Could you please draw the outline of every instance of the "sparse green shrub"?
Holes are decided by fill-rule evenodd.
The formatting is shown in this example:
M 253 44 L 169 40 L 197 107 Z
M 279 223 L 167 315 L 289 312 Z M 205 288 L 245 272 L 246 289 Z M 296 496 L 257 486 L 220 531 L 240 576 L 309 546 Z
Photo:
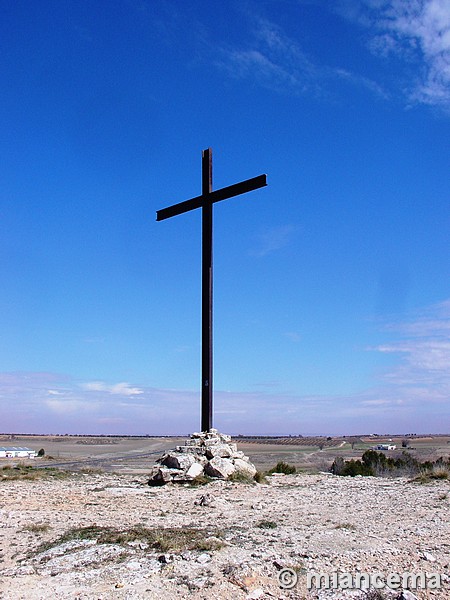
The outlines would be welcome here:
M 55 540 L 41 544 L 35 553 L 40 553 L 69 541 L 78 540 L 94 540 L 99 544 L 109 544 L 126 545 L 132 542 L 139 541 L 148 544 L 149 549 L 156 549 L 162 552 L 192 550 L 208 551 L 217 550 L 223 547 L 222 534 L 219 530 L 211 531 L 186 527 L 182 528 L 149 528 L 139 525 L 125 529 L 118 529 L 111 527 L 103 527 L 94 525 L 71 529 Z
M 41 523 L 39 524 L 31 524 L 23 527 L 21 531 L 27 531 L 33 533 L 42 533 L 46 532 L 50 529 L 50 525 L 46 523 Z
M 410 454 L 406 452 L 402 452 L 401 456 L 394 458 L 386 456 L 384 453 L 371 450 L 367 450 L 362 456 L 361 460 L 352 459 L 345 462 L 341 457 L 336 457 L 330 469 L 331 472 L 337 475 L 350 476 L 362 475 L 365 476 L 409 476 L 416 475 L 414 481 L 424 483 L 432 479 L 448 479 L 450 471 L 450 460 L 445 460 L 440 458 L 434 462 L 430 461 L 420 462 Z
M 356 528 L 353 524 L 349 523 L 340 523 L 335 526 L 335 529 L 341 529 L 352 530 L 352 531 L 356 530 Z
M 424 484 L 429 483 L 433 480 L 445 480 L 449 479 L 449 470 L 450 464 L 447 468 L 440 465 L 436 466 L 435 463 L 431 468 L 422 470 L 418 475 L 411 480 L 412 482 L 417 483 Z
M 269 471 L 269 473 L 276 473 L 291 474 L 295 474 L 296 472 L 296 467 L 292 465 L 290 465 L 282 461 L 279 461 L 276 466 Z
M 264 473 L 259 471 L 257 471 L 254 476 L 254 479 L 256 483 L 262 484 L 266 484 L 268 483 Z
M 428 473 L 422 472 L 416 476 L 409 481 L 413 483 L 425 484 L 430 482 L 431 481 Z
M 78 473 L 86 475 L 98 475 L 103 473 L 104 472 L 100 469 L 92 467 L 87 466 L 79 469 L 78 468 Z
M 230 481 L 239 483 L 250 484 L 255 484 L 255 480 L 254 477 L 239 471 L 236 471 L 230 475 L 228 479 Z
M 265 529 L 273 529 L 277 528 L 277 523 L 273 521 L 265 520 L 261 520 L 257 525 L 258 528 Z
M 197 487 L 201 486 L 206 485 L 212 481 L 213 481 L 212 478 L 211 478 L 206 475 L 202 474 L 195 477 L 189 482 L 189 485 L 193 487 Z
M 351 476 L 353 477 L 357 475 L 371 476 L 375 474 L 372 468 L 359 460 L 352 459 L 348 461 L 344 461 L 341 457 L 337 457 L 333 463 L 331 467 L 331 472 L 337 475 L 346 476 Z
M 378 589 L 372 588 L 362 593 L 365 595 L 361 596 L 361 600 L 388 600 L 388 596 L 380 589 Z
M 430 478 L 433 479 L 438 479 L 445 480 L 449 479 L 449 470 L 443 467 L 435 466 L 430 473 Z
M 336 475 L 343 475 L 343 474 L 345 467 L 344 459 L 340 456 L 339 456 L 334 459 L 334 460 L 332 465 L 330 469 L 331 473 L 335 474 Z
M 54 468 L 37 469 L 31 466 L 22 465 L 11 467 L 4 467 L 0 472 L 0 482 L 15 481 L 15 480 L 32 481 L 43 479 L 53 478 L 62 479 L 70 477 L 70 473 Z

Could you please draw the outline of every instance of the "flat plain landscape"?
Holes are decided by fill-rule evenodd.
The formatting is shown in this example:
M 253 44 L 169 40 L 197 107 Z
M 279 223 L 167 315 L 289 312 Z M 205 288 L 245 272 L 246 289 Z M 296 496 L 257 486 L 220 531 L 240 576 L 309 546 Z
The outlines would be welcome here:
M 239 436 L 232 438 L 260 471 L 266 471 L 281 461 L 294 465 L 300 471 L 314 472 L 327 470 L 338 455 L 345 459 L 360 458 L 364 451 L 380 444 L 396 444 L 396 450 L 388 452 L 388 456 L 398 456 L 405 450 L 420 460 L 434 460 L 441 456 L 445 458 L 450 457 L 450 435 L 434 436 L 386 436 L 365 435 L 332 438 L 322 437 L 289 437 L 279 438 Z M 123 473 L 147 473 L 155 461 L 162 453 L 184 443 L 187 437 L 136 437 L 120 436 L 16 435 L 2 434 L 0 438 L 0 446 L 23 446 L 38 451 L 42 448 L 45 452 L 44 458 L 27 463 L 36 466 L 59 466 L 74 469 L 92 468 Z M 407 443 L 408 448 L 402 448 L 402 443 Z M 0 466 L 9 463 L 3 459 Z
M 324 599 L 368 598 L 357 591 L 305 587 L 307 573 L 322 573 L 439 574 L 442 583 L 438 589 L 415 589 L 409 598 L 449 600 L 450 596 L 449 566 L 450 562 L 450 482 L 446 478 L 421 481 L 406 477 L 340 477 L 323 472 L 336 456 L 359 458 L 366 448 L 390 440 L 400 448 L 388 454 L 402 453 L 402 438 L 384 437 L 338 438 L 235 439 L 261 472 L 284 460 L 301 471 L 293 475 L 271 475 L 262 483 L 244 483 L 217 480 L 202 486 L 181 485 L 147 486 L 147 473 L 157 457 L 165 450 L 184 442 L 184 438 L 114 438 L 70 436 L 3 436 L 0 445 L 44 448 L 45 457 L 26 462 L 35 467 L 28 471 L 21 460 L 4 461 L 0 486 L 0 599 L 5 600 L 71 599 L 75 600 L 204 599 Z M 449 436 L 409 438 L 410 452 L 428 460 L 449 455 Z M 280 588 L 278 577 L 283 567 L 295 570 L 299 580 L 293 589 Z M 398 591 L 372 598 L 398 598 Z

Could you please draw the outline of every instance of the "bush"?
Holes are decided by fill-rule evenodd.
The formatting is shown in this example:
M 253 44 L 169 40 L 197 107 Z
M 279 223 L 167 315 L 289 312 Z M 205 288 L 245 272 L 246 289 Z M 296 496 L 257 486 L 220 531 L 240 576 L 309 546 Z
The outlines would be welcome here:
M 264 529 L 273 529 L 277 528 L 277 523 L 273 521 L 265 520 L 263 520 L 258 523 L 257 527 Z
M 340 457 L 336 457 L 330 469 L 331 473 L 335 474 L 336 475 L 343 475 L 343 473 L 345 469 L 345 465 L 344 460 L 343 458 L 339 456 Z
M 257 471 L 254 476 L 254 479 L 256 483 L 263 484 L 267 484 L 267 480 L 263 472 L 259 471 Z
M 206 485 L 212 482 L 212 478 L 209 477 L 209 476 L 202 474 L 193 478 L 189 483 L 190 486 L 195 487 Z
M 45 455 L 45 451 L 44 448 L 42 448 L 38 451 L 37 455 L 38 457 L 42 457 Z
M 426 461 L 422 463 L 408 453 L 404 451 L 401 456 L 396 458 L 388 457 L 383 453 L 372 450 L 367 450 L 362 456 L 361 460 L 352 460 L 345 461 L 340 457 L 336 457 L 330 469 L 332 473 L 336 475 L 349 476 L 364 475 L 362 476 L 407 476 L 418 475 L 417 480 L 423 481 L 433 479 L 446 479 L 449 477 L 450 461 L 441 458 L 434 462 L 430 461 Z
M 228 478 L 229 481 L 237 483 L 251 484 L 255 484 L 255 480 L 252 476 L 245 473 L 238 471 L 234 471 Z
M 295 474 L 296 472 L 296 467 L 288 464 L 282 461 L 279 461 L 276 466 L 269 471 L 269 473 L 276 473 L 291 474 Z

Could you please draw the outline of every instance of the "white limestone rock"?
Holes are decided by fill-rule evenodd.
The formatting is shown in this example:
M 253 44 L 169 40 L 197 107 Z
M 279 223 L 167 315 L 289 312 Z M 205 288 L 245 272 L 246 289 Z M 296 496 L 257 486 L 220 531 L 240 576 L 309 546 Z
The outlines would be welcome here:
M 150 475 L 149 485 L 163 485 L 172 481 L 173 476 L 175 472 L 181 472 L 181 471 L 170 469 L 166 467 L 154 467 Z
M 222 479 L 226 479 L 232 475 L 236 471 L 235 467 L 230 460 L 218 457 L 214 457 L 206 464 L 205 469 L 205 473 L 210 476 Z
M 225 458 L 229 458 L 233 456 L 233 451 L 231 447 L 227 444 L 220 443 L 216 443 L 207 447 L 206 452 L 206 456 L 209 460 L 215 457 Z
M 163 456 L 161 460 L 161 464 L 169 468 L 172 468 L 184 470 L 188 470 L 196 461 L 192 454 L 181 454 L 172 452 Z
M 249 477 L 252 478 L 254 477 L 257 471 L 256 467 L 251 463 L 240 458 L 238 458 L 233 460 L 234 466 L 237 472 Z
M 203 465 L 197 462 L 194 462 L 189 468 L 186 473 L 186 477 L 189 478 L 194 478 L 199 476 L 203 474 L 204 470 L 204 469 Z

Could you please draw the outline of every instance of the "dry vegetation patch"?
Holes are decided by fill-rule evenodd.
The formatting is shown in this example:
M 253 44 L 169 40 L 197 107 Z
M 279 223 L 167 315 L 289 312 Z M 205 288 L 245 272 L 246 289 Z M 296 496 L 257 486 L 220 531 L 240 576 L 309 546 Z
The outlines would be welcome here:
M 158 550 L 162 552 L 190 550 L 210 551 L 220 549 L 224 544 L 222 540 L 223 533 L 218 530 L 207 530 L 188 527 L 180 528 L 149 528 L 140 524 L 124 529 L 94 525 L 71 528 L 56 539 L 41 544 L 32 554 L 36 555 L 71 541 L 80 540 L 89 540 L 94 541 L 98 544 L 112 544 L 125 546 L 133 542 L 140 542 L 140 549 Z
M 23 465 L 12 466 L 6 465 L 0 469 L 0 481 L 33 481 L 47 479 L 64 479 L 70 477 L 72 473 L 54 468 L 37 469 L 31 466 Z

